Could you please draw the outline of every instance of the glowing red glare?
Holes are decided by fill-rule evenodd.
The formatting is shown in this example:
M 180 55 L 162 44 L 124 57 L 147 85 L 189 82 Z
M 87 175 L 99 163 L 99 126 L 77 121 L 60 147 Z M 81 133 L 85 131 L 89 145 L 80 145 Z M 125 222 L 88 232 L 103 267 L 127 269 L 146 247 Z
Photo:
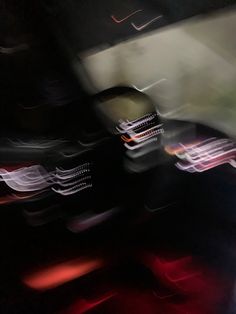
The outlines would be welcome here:
M 210 308 L 220 303 L 227 294 L 226 291 L 230 290 L 230 284 L 229 280 L 215 270 L 210 268 L 192 256 L 171 256 L 158 256 L 150 254 L 149 256 L 146 256 L 146 265 L 148 265 L 160 282 L 162 282 L 164 287 L 168 287 L 171 291 L 176 292 L 197 300 L 201 300 L 203 307 Z M 202 309 L 202 312 L 196 311 L 196 313 L 205 313 Z M 203 292 L 207 290 L 207 294 Z M 213 311 L 208 313 L 215 313 Z
M 85 275 L 97 269 L 101 268 L 104 264 L 103 260 L 99 259 L 78 259 L 58 264 L 44 269 L 31 274 L 23 278 L 23 282 L 28 286 L 33 289 L 40 290 L 45 290 L 54 288 L 75 279 Z
M 172 288 L 178 288 L 186 282 L 192 283 L 199 280 L 199 275 L 201 278 L 202 274 L 198 265 L 196 264 L 191 256 L 187 256 L 175 258 L 168 259 L 156 256 L 150 259 L 150 264 L 151 268 L 156 276 L 161 279 L 168 286 L 172 286 Z

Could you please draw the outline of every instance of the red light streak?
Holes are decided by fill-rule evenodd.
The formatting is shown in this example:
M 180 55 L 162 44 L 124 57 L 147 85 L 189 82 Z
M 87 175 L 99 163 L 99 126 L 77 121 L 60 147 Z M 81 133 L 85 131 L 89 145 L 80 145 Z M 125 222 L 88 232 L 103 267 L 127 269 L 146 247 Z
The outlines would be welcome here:
M 111 293 L 111 294 L 104 296 L 96 300 L 88 301 L 84 299 L 81 299 L 77 301 L 67 310 L 65 314 L 81 314 L 86 312 L 109 300 L 117 294 L 118 293 Z
M 85 275 L 100 268 L 104 266 L 104 261 L 101 259 L 84 259 L 80 258 L 82 259 L 77 259 L 58 264 L 30 274 L 23 278 L 23 282 L 29 287 L 33 289 L 40 290 L 44 290 L 51 289 L 66 283 L 70 281 Z

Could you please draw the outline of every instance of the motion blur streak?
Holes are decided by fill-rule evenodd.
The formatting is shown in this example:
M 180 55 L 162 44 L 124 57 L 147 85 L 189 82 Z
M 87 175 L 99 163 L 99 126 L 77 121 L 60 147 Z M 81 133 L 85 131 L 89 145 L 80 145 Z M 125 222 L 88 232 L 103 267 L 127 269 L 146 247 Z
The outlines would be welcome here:
M 132 121 L 126 120 L 127 121 L 120 120 L 119 127 L 115 128 L 122 134 L 121 139 L 125 142 L 124 145 L 128 150 L 133 150 L 138 149 L 157 140 L 158 135 L 164 133 L 164 129 L 162 128 L 163 124 L 159 124 L 153 119 L 157 118 L 157 113 L 151 113 L 139 118 Z M 129 145 L 130 141 L 133 145 Z M 123 134 L 126 133 L 126 135 Z
M 114 15 L 111 15 L 112 20 L 116 23 L 118 23 L 118 24 L 123 22 L 129 18 L 137 13 L 143 11 L 140 9 L 138 10 L 137 10 L 131 13 L 125 17 L 121 19 L 117 19 Z
M 68 222 L 67 227 L 70 231 L 77 233 L 77 232 L 81 232 L 97 225 L 107 220 L 113 216 L 118 210 L 119 209 L 115 208 L 108 210 L 108 211 L 97 214 L 92 214 L 88 212 L 88 213 L 75 217 L 74 217 Z
M 13 141 L 15 140 L 9 139 L 8 140 L 11 144 L 13 146 L 17 148 L 24 148 L 43 149 L 49 149 L 62 144 L 66 143 L 66 140 L 60 139 L 52 139 L 54 140 L 47 139 L 37 140 L 39 141 L 33 140 L 27 141 L 19 140 Z M 29 109 L 29 107 L 26 108 Z M 33 108 L 35 108 L 34 106 Z
M 28 45 L 23 43 L 23 44 L 18 45 L 14 47 L 2 47 L 1 45 L 0 49 L 0 53 L 5 54 L 11 54 L 21 51 L 26 50 L 30 47 Z
M 125 137 L 127 136 L 122 135 L 121 138 L 122 140 L 126 142 L 130 142 L 133 141 L 138 143 L 139 142 L 145 141 L 147 139 L 164 132 L 163 128 L 159 128 L 164 124 L 159 124 L 161 125 L 157 125 L 149 129 L 139 133 L 135 132 L 135 130 L 128 132 L 130 138 Z
M 42 192 L 37 192 L 39 193 L 25 193 L 17 194 L 13 194 L 2 196 L 0 198 L 0 205 L 7 204 L 9 204 L 13 202 L 27 199 L 31 198 L 41 193 Z
M 127 149 L 132 150 L 133 150 L 146 146 L 146 145 L 155 141 L 157 141 L 157 138 L 154 137 L 154 138 L 149 139 L 142 143 L 138 144 L 134 146 L 130 146 L 129 144 L 125 143 L 124 145 Z
M 154 119 L 157 115 L 152 113 L 153 114 L 148 114 L 144 116 L 141 118 L 136 119 L 132 121 L 126 120 L 128 121 L 120 121 L 120 124 L 118 128 L 117 126 L 117 130 L 121 133 L 125 133 L 129 130 L 135 128 L 143 126 L 147 124 Z
M 28 275 L 23 278 L 23 282 L 29 287 L 33 289 L 40 290 L 45 290 L 54 288 L 75 279 L 85 275 L 104 266 L 104 263 L 102 259 L 94 259 L 83 258 L 77 259 L 58 264 Z
M 236 146 L 235 142 L 229 139 L 218 139 L 214 137 L 196 143 L 184 144 L 180 143 L 173 148 L 171 146 L 164 149 L 170 154 L 175 154 L 181 161 L 176 163 L 176 167 L 180 169 L 190 172 L 202 172 L 216 167 L 223 164 L 229 164 L 235 168 L 236 166 Z
M 109 300 L 114 296 L 116 295 L 115 291 L 114 293 L 111 293 L 96 300 L 88 301 L 84 299 L 80 299 L 78 300 L 64 313 L 62 314 L 81 314 L 91 310 L 92 309 L 105 302 Z
M 89 166 L 88 162 L 72 169 L 65 170 L 56 167 L 56 171 L 48 172 L 43 166 L 39 165 L 32 165 L 34 166 L 20 168 L 12 171 L 7 171 L 6 169 L 0 168 L 0 181 L 4 181 L 9 187 L 16 191 L 22 192 L 37 191 L 42 191 L 48 188 L 51 188 L 53 191 L 62 195 L 69 195 L 74 194 L 82 190 L 92 186 L 92 184 L 84 181 L 89 180 L 90 183 L 91 176 L 83 176 L 83 174 L 90 172 Z M 70 187 L 66 189 L 58 189 L 50 186 L 57 185 L 61 187 Z
M 139 91 L 142 92 L 144 92 L 155 86 L 160 83 L 165 81 L 168 80 L 164 78 L 162 79 L 161 79 L 157 81 L 154 82 L 154 83 L 147 85 L 149 86 L 144 87 L 141 89 L 134 85 L 133 84 L 133 88 L 134 88 Z
M 138 31 L 141 31 L 154 22 L 163 17 L 164 16 L 160 15 L 156 17 L 146 23 L 142 25 L 140 25 L 138 26 L 133 23 L 130 24 Z
M 0 180 L 5 182 L 8 186 L 17 191 L 21 191 L 23 192 L 41 190 L 48 187 L 51 184 L 47 181 L 51 178 L 47 172 L 42 166 L 38 165 L 34 165 L 29 167 L 25 167 L 9 172 L 4 169 L 0 169 L 0 174 L 1 178 Z
M 183 146 L 178 145 L 180 144 L 177 144 L 173 145 L 168 145 L 164 147 L 166 148 L 164 148 L 166 152 L 170 155 L 175 155 L 180 154 L 184 152 L 184 150 Z M 186 146 L 187 148 L 193 146 L 191 145 L 196 145 L 200 143 L 201 142 L 196 140 L 195 142 L 189 144 L 185 144 L 185 148 Z

